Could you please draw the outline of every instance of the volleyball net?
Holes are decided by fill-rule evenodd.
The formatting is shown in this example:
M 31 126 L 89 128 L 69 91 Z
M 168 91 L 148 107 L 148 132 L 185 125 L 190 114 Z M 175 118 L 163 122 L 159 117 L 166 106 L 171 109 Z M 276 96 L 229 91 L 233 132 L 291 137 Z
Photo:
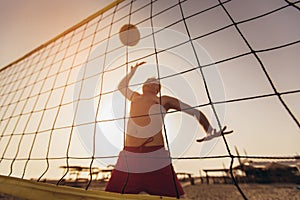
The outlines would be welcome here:
M 230 170 L 232 180 L 245 199 L 232 170 L 240 159 L 294 160 L 299 149 L 297 144 L 299 140 L 300 114 L 298 103 L 300 98 L 299 70 L 297 66 L 300 52 L 299 7 L 300 1 L 279 0 L 275 2 L 257 1 L 217 0 L 213 1 L 171 0 L 125 0 L 115 2 L 16 61 L 0 70 L 0 116 L 0 175 L 39 180 L 57 178 L 59 185 L 70 171 L 70 166 L 88 166 L 92 172 L 93 167 L 104 167 L 115 164 L 119 151 L 124 147 L 125 125 L 128 118 L 129 104 L 118 91 L 117 87 L 119 82 L 137 62 L 146 62 L 130 83 L 130 88 L 140 92 L 143 82 L 150 77 L 156 77 L 162 85 L 162 94 L 173 96 L 204 112 L 217 129 L 221 129 L 225 125 L 234 130 L 234 134 L 207 142 L 196 143 L 196 139 L 205 134 L 200 126 L 187 116 L 176 111 L 170 111 L 166 116 L 164 135 L 166 146 L 170 152 L 176 170 L 196 172 L 201 169 L 224 166 Z M 140 38 L 136 46 L 124 46 L 119 39 L 119 30 L 125 24 L 134 24 L 140 32 Z M 247 150 L 249 154 L 238 154 L 233 152 L 235 146 Z M 95 177 L 90 172 L 87 190 Z M 59 170 L 61 166 L 65 166 L 66 172 Z

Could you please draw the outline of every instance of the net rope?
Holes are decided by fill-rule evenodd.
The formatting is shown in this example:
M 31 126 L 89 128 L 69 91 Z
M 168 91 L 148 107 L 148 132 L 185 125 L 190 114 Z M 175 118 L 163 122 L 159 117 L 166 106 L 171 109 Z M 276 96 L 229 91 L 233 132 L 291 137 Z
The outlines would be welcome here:
M 285 98 L 289 95 L 299 95 L 300 88 L 295 87 L 285 90 L 279 89 L 263 60 L 263 54 L 283 51 L 290 48 L 299 48 L 300 38 L 285 38 L 284 43 L 257 48 L 243 31 L 241 27 L 246 24 L 263 20 L 273 15 L 280 15 L 287 9 L 296 11 L 299 18 L 299 1 L 282 0 L 281 5 L 245 19 L 237 20 L 228 8 L 237 1 L 232 0 L 218 1 L 204 9 L 200 9 L 194 13 L 188 15 L 185 9 L 192 4 L 191 0 L 167 1 L 152 1 L 126 0 L 119 3 L 113 8 L 90 18 L 82 24 L 65 32 L 61 35 L 0 70 L 0 164 L 1 174 L 26 178 L 30 173 L 33 163 L 43 163 L 44 168 L 36 178 L 39 182 L 53 170 L 53 163 L 66 163 L 66 170 L 57 183 L 59 186 L 70 171 L 69 170 L 72 163 L 84 163 L 90 167 L 89 181 L 86 186 L 88 190 L 93 179 L 93 169 L 96 160 L 107 159 L 116 159 L 118 155 L 96 155 L 96 149 L 99 144 L 96 140 L 98 124 L 123 121 L 125 131 L 125 121 L 130 117 L 126 115 L 118 117 L 101 117 L 100 109 L 105 98 L 118 92 L 117 88 L 106 89 L 110 82 L 109 75 L 114 73 L 119 74 L 123 70 L 122 77 L 128 74 L 131 66 L 146 59 L 154 58 L 157 76 L 160 82 L 192 73 L 200 73 L 208 101 L 192 105 L 191 108 L 201 109 L 210 108 L 220 130 L 224 126 L 217 110 L 216 106 L 265 99 L 274 97 L 278 100 L 277 104 L 284 109 L 286 116 L 297 127 L 295 131 L 299 133 L 300 124 L 295 107 L 290 107 Z M 253 57 L 258 64 L 272 91 L 263 93 L 220 100 L 213 100 L 204 70 L 244 58 Z M 202 63 L 201 58 L 194 45 L 202 39 L 214 36 L 230 29 L 234 29 L 247 47 L 247 51 L 217 59 L 212 63 Z M 152 50 L 132 58 L 130 47 L 119 44 L 114 45 L 120 26 L 127 23 L 132 23 L 138 27 L 144 27 L 150 23 L 151 29 L 149 34 L 141 35 L 140 42 L 151 39 L 153 43 Z M 222 155 L 204 156 L 195 155 L 189 156 L 170 156 L 171 160 L 191 160 L 230 159 L 229 167 L 232 181 L 244 199 L 248 199 L 237 182 L 233 170 L 234 160 L 239 159 L 294 160 L 296 156 L 286 155 L 277 156 L 263 155 L 234 155 L 231 151 L 230 141 L 222 134 L 222 140 L 227 152 Z M 164 76 L 161 72 L 160 55 L 186 45 L 191 45 L 190 53 L 196 61 L 196 65 Z M 190 21 L 216 9 L 222 10 L 231 22 L 196 36 L 192 33 Z M 91 151 L 89 155 L 77 156 L 71 152 L 75 138 L 74 134 L 78 128 L 92 126 L 92 132 Z M 183 25 L 187 38 L 183 41 L 179 41 L 163 48 L 159 47 L 158 35 L 169 29 L 176 29 L 176 25 Z M 95 102 L 96 113 L 90 121 L 76 122 L 80 104 L 91 101 Z M 157 29 L 156 20 L 175 9 L 178 11 L 179 19 L 173 19 Z M 89 96 L 85 96 L 86 83 L 94 79 L 100 79 L 98 93 Z M 65 137 L 65 147 L 59 147 L 65 154 L 55 155 L 53 148 L 56 148 L 54 143 L 59 132 L 64 132 L 61 137 Z M 125 52 L 125 57 L 110 67 L 112 55 L 120 51 Z M 171 151 L 167 130 L 164 123 L 164 135 L 167 149 Z M 133 83 L 127 87 L 141 87 L 142 83 Z M 97 63 L 99 69 L 90 69 L 91 63 Z M 128 106 L 128 102 L 124 101 L 124 112 L 126 113 Z M 79 89 L 76 96 L 71 92 L 75 87 Z M 176 113 L 179 111 L 170 110 L 168 114 Z M 68 113 L 69 108 L 73 108 L 73 114 Z M 163 94 L 159 93 L 160 101 Z M 295 68 L 297 63 L 293 63 Z

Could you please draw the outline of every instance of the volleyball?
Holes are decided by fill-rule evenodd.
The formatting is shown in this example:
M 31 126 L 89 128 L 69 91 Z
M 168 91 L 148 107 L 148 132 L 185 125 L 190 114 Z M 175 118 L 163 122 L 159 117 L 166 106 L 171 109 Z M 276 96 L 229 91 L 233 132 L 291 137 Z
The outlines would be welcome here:
M 121 41 L 123 45 L 128 46 L 136 46 L 140 39 L 140 33 L 138 29 L 135 25 L 129 24 L 125 24 L 120 28 L 119 35 L 120 41 Z

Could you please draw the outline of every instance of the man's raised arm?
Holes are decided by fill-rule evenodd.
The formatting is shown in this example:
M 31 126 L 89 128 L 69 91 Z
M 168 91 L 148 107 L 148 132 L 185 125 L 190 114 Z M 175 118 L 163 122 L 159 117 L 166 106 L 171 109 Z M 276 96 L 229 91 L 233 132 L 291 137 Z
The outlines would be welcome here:
M 142 62 L 140 63 L 136 63 L 135 67 L 131 66 L 131 70 L 120 82 L 118 86 L 118 90 L 128 99 L 130 100 L 132 98 L 133 94 L 137 93 L 133 91 L 128 87 L 129 85 L 129 83 L 131 79 L 135 73 L 137 68 L 145 63 L 146 62 Z

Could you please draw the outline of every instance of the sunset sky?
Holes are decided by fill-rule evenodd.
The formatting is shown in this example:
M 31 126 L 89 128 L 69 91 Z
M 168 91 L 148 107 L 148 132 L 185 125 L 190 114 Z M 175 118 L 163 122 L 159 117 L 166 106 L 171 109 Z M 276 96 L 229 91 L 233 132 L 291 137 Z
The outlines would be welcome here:
M 90 15 L 96 12 L 111 2 L 113 0 L 90 0 L 86 1 L 76 0 L 52 0 L 54 1 L 46 0 L 41 1 L 37 0 L 10 0 L 12 1 L 4 0 L 0 0 L 0 22 L 1 28 L 0 41 L 1 45 L 0 50 L 0 66 L 2 67 L 7 65 L 44 43 L 76 24 Z

